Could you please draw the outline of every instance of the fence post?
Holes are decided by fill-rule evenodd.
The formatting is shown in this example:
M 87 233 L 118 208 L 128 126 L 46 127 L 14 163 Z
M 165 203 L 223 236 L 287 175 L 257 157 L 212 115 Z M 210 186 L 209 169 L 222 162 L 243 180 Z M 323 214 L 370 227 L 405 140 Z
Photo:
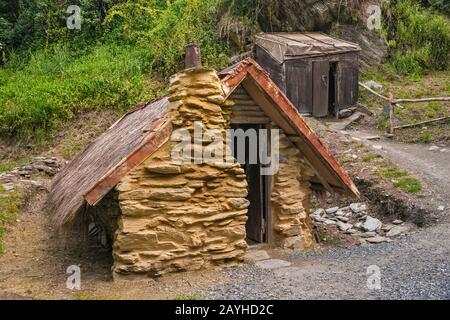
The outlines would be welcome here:
M 394 113 L 395 103 L 394 103 L 391 101 L 390 100 L 389 107 L 389 133 L 390 135 L 394 135 Z

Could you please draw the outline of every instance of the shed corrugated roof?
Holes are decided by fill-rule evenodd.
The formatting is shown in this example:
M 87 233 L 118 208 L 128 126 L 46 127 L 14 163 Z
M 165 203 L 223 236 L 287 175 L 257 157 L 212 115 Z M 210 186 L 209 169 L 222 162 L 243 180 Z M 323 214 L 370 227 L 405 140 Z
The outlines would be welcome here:
M 359 45 L 343 40 L 333 38 L 323 33 L 311 32 L 304 33 L 261 33 L 255 36 L 255 44 L 268 52 L 272 57 L 280 63 L 282 63 L 286 60 L 295 58 L 304 57 L 320 56 L 350 52 L 356 52 L 361 50 Z

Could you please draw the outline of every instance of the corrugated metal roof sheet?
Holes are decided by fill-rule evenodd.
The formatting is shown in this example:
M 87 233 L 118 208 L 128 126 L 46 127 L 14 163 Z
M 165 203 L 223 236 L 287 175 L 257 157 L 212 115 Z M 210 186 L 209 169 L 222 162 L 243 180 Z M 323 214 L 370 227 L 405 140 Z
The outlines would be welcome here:
M 285 60 L 302 57 L 320 56 L 350 52 L 356 52 L 361 50 L 359 45 L 342 40 L 333 38 L 323 33 L 309 32 L 304 33 L 261 33 L 255 36 L 255 43 L 266 51 L 276 60 L 282 64 Z

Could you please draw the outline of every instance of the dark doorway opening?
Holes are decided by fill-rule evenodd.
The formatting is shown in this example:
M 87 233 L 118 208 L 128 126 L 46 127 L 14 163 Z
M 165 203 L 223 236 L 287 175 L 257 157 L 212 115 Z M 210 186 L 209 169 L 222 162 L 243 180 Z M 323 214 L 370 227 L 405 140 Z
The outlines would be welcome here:
M 329 83 L 328 106 L 329 114 L 333 114 L 336 115 L 338 114 L 337 99 L 337 94 L 336 90 L 337 86 L 337 75 L 336 77 L 337 71 L 337 62 L 332 62 L 330 63 L 329 74 Z
M 268 219 L 268 180 L 267 176 L 261 175 L 261 165 L 259 156 L 259 138 L 258 129 L 265 129 L 265 126 L 260 124 L 241 124 L 237 125 L 232 125 L 232 129 L 237 130 L 242 129 L 245 134 L 245 159 L 238 158 L 238 143 L 239 135 L 234 135 L 234 145 L 233 156 L 240 161 L 241 166 L 244 170 L 247 178 L 248 188 L 248 194 L 247 198 L 250 203 L 247 214 L 248 218 L 246 225 L 246 239 L 248 244 L 263 243 L 268 241 L 267 223 Z M 255 151 L 257 161 L 255 162 Z

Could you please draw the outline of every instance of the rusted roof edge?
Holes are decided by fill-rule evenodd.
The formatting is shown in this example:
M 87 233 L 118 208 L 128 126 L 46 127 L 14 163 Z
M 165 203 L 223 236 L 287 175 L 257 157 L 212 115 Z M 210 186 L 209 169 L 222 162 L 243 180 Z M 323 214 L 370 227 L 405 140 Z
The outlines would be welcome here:
M 232 92 L 248 74 L 270 98 L 275 104 L 279 106 L 283 116 L 289 121 L 298 133 L 305 137 L 305 141 L 318 151 L 318 154 L 325 164 L 331 171 L 343 184 L 349 191 L 359 198 L 360 194 L 353 182 L 342 167 L 307 124 L 300 115 L 298 111 L 284 94 L 271 79 L 269 75 L 250 57 L 244 60 L 222 80 L 230 87 Z

